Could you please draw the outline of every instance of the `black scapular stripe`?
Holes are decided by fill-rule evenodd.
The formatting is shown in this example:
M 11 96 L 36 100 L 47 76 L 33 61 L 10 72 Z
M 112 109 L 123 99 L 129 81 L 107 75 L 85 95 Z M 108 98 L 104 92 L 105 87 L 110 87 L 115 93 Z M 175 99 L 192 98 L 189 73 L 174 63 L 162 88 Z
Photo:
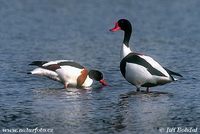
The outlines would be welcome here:
M 41 67 L 42 67 L 43 64 L 48 63 L 48 61 L 34 61 L 28 65 L 35 65 Z
M 81 69 L 85 68 L 81 65 L 75 62 L 71 61 L 66 61 L 58 63 L 58 65 L 63 66 L 67 65 L 68 66 L 69 66 L 75 67 Z
M 151 66 L 152 65 L 147 62 L 147 61 L 140 57 L 136 54 L 135 53 L 131 53 L 129 54 L 124 58 L 122 60 L 120 64 L 120 69 L 123 76 L 125 77 L 126 67 L 126 63 L 132 63 L 140 65 L 145 67 L 152 75 L 161 76 L 165 76 L 163 73 Z

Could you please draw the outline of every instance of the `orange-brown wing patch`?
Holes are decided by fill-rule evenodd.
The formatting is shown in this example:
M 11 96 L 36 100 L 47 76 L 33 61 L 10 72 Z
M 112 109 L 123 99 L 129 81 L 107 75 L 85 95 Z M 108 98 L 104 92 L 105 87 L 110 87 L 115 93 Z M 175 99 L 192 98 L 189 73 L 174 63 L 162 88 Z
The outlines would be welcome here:
M 77 79 L 77 87 L 81 87 L 83 83 L 84 83 L 86 79 L 88 74 L 88 71 L 85 67 L 84 70 L 81 71 L 81 73 Z
M 43 68 L 54 71 L 60 68 L 61 67 L 57 64 L 53 64 L 48 66 L 43 67 Z

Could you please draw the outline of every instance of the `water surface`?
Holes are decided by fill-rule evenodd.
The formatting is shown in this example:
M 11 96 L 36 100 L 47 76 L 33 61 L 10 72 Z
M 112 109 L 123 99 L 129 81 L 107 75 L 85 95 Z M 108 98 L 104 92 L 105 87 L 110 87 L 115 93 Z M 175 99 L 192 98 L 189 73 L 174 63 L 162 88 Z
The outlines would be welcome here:
M 122 0 L 109 1 L 105 0 L 94 1 L 90 0 L 81 1 L 75 0 L 62 0 L 56 1 L 52 0 L 16 1 L 10 1 L 2 0 L 0 3 L 0 59 L 1 63 L 0 90 L 0 129 L 5 128 L 53 128 L 55 133 L 88 134 L 121 133 L 125 134 L 134 133 L 159 133 L 160 128 L 175 127 L 198 127 L 200 130 L 200 92 L 199 88 L 200 64 L 199 60 L 200 24 L 199 6 L 200 2 L 196 0 L 191 1 L 185 0 L 164 1 L 154 0 L 150 1 Z M 110 33 L 109 30 L 119 18 L 126 18 L 133 22 L 134 33 L 130 43 L 131 48 L 136 51 L 150 55 L 166 67 L 180 73 L 185 77 L 179 81 L 150 89 L 162 93 L 144 94 L 134 94 L 135 87 L 125 81 L 119 71 L 120 51 L 123 36 L 123 32 Z M 101 88 L 96 82 L 92 90 L 72 92 L 68 92 L 62 88 L 61 84 L 44 78 L 27 75 L 26 73 L 32 69 L 28 64 L 35 60 L 55 60 L 58 59 L 72 59 L 90 68 L 98 69 L 102 71 L 110 86 Z

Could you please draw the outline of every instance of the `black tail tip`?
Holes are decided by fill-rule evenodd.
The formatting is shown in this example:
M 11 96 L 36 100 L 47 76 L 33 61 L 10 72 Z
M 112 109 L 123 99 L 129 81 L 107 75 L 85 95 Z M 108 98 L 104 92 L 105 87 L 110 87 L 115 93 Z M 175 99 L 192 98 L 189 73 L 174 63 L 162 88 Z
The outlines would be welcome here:
M 38 61 L 34 61 L 29 64 L 27 65 L 37 65 L 35 64 L 39 62 Z
M 33 74 L 31 72 L 27 72 L 27 74 Z

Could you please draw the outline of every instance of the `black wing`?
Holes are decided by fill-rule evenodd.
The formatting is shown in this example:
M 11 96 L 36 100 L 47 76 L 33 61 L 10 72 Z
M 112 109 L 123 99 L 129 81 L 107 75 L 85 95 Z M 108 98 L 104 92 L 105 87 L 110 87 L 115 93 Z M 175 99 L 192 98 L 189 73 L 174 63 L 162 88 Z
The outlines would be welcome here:
M 63 66 L 70 66 L 75 67 L 81 69 L 85 68 L 84 67 L 78 63 L 71 61 L 65 61 L 63 62 L 59 62 L 58 65 Z
M 41 66 L 45 64 L 49 62 L 47 61 L 34 61 L 28 65 L 34 65 L 39 67 L 43 67 Z
M 42 66 L 47 63 L 49 62 L 47 61 L 34 61 L 30 64 L 28 65 L 35 65 L 39 67 L 53 71 L 57 70 L 58 69 L 62 67 L 60 66 L 70 66 L 75 67 L 81 69 L 85 68 L 81 65 L 73 61 L 69 61 L 65 60 L 66 61 L 48 61 L 53 63 L 48 65 Z

